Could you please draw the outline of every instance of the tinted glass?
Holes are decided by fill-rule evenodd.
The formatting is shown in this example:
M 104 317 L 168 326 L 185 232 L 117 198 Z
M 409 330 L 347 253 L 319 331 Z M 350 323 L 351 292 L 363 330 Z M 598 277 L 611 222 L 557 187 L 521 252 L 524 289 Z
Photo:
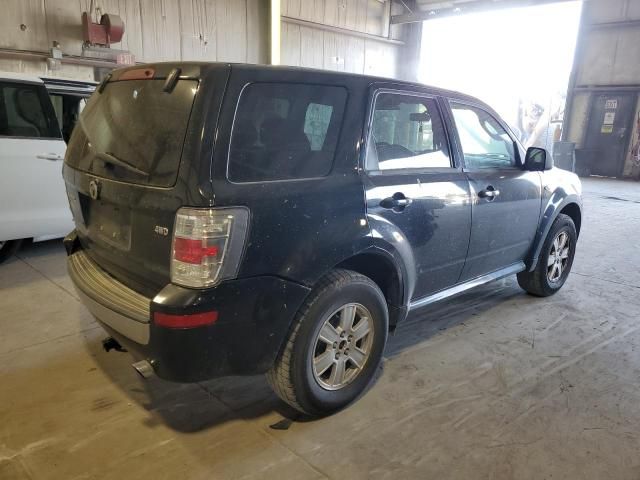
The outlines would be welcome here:
M 63 135 L 63 139 L 68 142 L 79 117 L 87 102 L 87 98 L 76 95 L 70 94 L 50 93 L 49 95 L 54 108 L 55 114 Z
M 255 83 L 245 88 L 240 98 L 232 133 L 228 173 L 230 181 L 247 182 L 321 177 L 328 174 L 331 168 L 340 131 L 347 95 L 343 87 L 295 84 Z
M 372 170 L 384 170 L 438 168 L 446 168 L 451 166 L 444 127 L 435 100 L 421 97 L 384 93 L 376 97 L 372 128 L 367 151 L 367 169 Z
M 14 83 L 0 83 L 0 136 L 39 138 L 60 138 L 60 133 L 51 109 L 47 104 L 48 100 L 44 86 Z
M 109 82 L 101 93 L 97 91 L 92 95 L 83 111 L 71 137 L 65 161 L 75 168 L 100 176 L 127 182 L 159 186 L 172 186 L 176 181 L 183 144 L 194 97 L 197 90 L 197 81 L 179 80 L 170 94 L 163 91 L 164 79 L 152 80 L 133 80 Z
M 507 168 L 516 166 L 515 149 L 515 144 L 506 131 L 490 114 L 481 109 L 455 103 L 451 105 L 464 156 L 466 168 Z

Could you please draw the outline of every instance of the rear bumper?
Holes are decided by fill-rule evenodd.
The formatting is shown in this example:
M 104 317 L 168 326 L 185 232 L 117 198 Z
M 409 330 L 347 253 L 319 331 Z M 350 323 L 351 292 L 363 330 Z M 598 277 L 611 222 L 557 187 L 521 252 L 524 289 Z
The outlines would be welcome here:
M 107 274 L 94 263 L 84 251 L 80 250 L 68 256 L 67 263 L 68 272 L 83 303 L 96 319 L 131 340 L 141 345 L 148 345 L 150 337 L 150 306 L 151 300 L 130 289 Z
M 257 277 L 226 282 L 207 290 L 195 290 L 169 284 L 153 298 L 144 297 L 116 280 L 103 270 L 81 248 L 70 252 L 67 263 L 69 274 L 85 305 L 105 329 L 138 358 L 148 360 L 160 378 L 181 382 L 194 382 L 227 375 L 247 375 L 265 372 L 270 368 L 285 339 L 294 316 L 308 292 L 308 288 L 276 277 Z M 159 328 L 152 320 L 154 312 L 185 314 L 213 311 L 218 311 L 218 320 L 212 325 L 186 329 Z

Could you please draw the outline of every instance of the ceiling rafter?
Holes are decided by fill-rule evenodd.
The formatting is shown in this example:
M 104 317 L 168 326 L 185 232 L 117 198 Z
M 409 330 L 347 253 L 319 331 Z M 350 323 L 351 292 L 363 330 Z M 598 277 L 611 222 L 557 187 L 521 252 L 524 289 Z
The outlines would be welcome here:
M 442 1 L 422 1 L 418 0 L 415 5 L 419 8 L 411 13 L 407 13 L 391 16 L 391 24 L 402 24 L 420 22 L 433 19 L 470 13 L 475 13 L 492 10 L 539 5 L 544 4 L 565 2 L 569 0 L 464 0 Z

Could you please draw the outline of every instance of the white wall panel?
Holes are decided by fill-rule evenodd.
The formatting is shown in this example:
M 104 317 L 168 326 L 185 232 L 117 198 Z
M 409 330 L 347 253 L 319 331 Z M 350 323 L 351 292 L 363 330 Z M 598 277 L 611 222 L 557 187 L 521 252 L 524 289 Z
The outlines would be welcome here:
M 47 28 L 45 18 L 45 4 L 44 0 L 13 0 L 9 2 L 2 2 L 2 7 L 3 11 L 0 17 L 0 46 L 17 49 L 34 50 L 44 50 L 50 47 L 50 43 L 47 36 Z M 21 30 L 19 25 L 26 25 L 26 30 Z
M 282 14 L 287 17 L 345 29 L 345 33 L 322 30 L 309 25 L 301 26 L 284 21 L 282 28 L 282 40 L 281 51 L 283 64 L 320 68 L 329 70 L 378 75 L 393 77 L 397 71 L 396 64 L 400 46 L 378 41 L 358 37 L 356 33 L 365 33 L 381 36 L 387 31 L 389 7 L 387 3 L 376 0 L 282 0 Z M 399 27 L 397 32 L 399 37 L 403 27 Z M 352 35 L 348 31 L 357 32 Z
M 365 69 L 364 73 L 368 75 L 374 75 L 386 77 L 397 77 L 397 47 L 369 40 L 365 40 Z
M 230 0 L 217 0 L 215 14 L 217 29 L 217 38 L 216 59 L 221 61 L 240 62 L 245 62 L 247 58 L 247 47 L 246 40 L 247 36 L 246 1 Z
M 296 66 L 300 66 L 301 56 L 301 37 L 300 26 L 297 25 L 284 23 L 281 27 L 281 63 L 285 65 Z
M 266 63 L 269 55 L 269 0 L 99 0 L 93 3 L 101 9 L 93 13 L 94 22 L 103 13 L 118 14 L 125 23 L 125 34 L 121 43 L 112 44 L 112 48 L 130 51 L 138 62 L 179 60 Z M 401 47 L 350 35 L 350 31 L 380 36 L 387 32 L 389 4 L 378 0 L 282 0 L 282 15 L 294 18 L 345 29 L 347 32 L 334 32 L 282 22 L 281 63 L 325 69 L 392 76 L 396 73 L 396 58 Z M 91 0 L 3 0 L 8 14 L 0 16 L 0 47 L 46 52 L 54 40 L 59 42 L 65 54 L 82 55 L 81 13 L 89 9 Z M 81 72 L 80 77 L 92 76 L 93 69 L 89 67 L 74 67 L 74 69 L 64 68 L 66 72 Z M 34 61 L 38 72 L 46 71 L 46 61 Z M 23 23 L 28 27 L 23 33 L 18 26 Z M 60 75 L 61 69 L 47 74 Z
M 95 22 L 102 13 L 118 14 L 125 22 L 125 33 L 122 42 L 113 44 L 112 48 L 130 51 L 137 61 L 146 62 L 178 60 L 197 60 L 266 63 L 268 59 L 269 44 L 268 21 L 268 0 L 100 0 L 94 3 L 101 8 L 92 15 Z M 6 13 L 0 16 L 0 48 L 6 48 L 44 52 L 48 50 L 54 40 L 59 42 L 64 54 L 82 55 L 82 38 L 81 13 L 89 10 L 91 0 L 2 0 Z M 62 75 L 62 70 L 46 72 L 46 61 L 36 60 L 33 70 L 51 75 Z M 83 71 L 79 76 L 92 78 L 93 69 L 89 67 L 65 68 L 64 72 Z M 24 68 L 21 63 L 6 64 Z M 21 23 L 27 26 L 25 31 L 20 30 Z
M 300 27 L 301 40 L 300 45 L 300 66 L 311 68 L 323 68 L 324 46 L 324 31 L 313 28 Z

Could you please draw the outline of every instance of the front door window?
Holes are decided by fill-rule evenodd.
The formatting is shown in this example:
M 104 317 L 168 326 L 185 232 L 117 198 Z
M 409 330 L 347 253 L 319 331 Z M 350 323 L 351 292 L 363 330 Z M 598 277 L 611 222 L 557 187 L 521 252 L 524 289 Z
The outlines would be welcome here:
M 478 108 L 460 104 L 452 104 L 451 106 L 461 144 L 466 167 L 472 169 L 497 168 L 509 168 L 516 167 L 516 150 L 514 142 L 504 128 L 488 113 Z

